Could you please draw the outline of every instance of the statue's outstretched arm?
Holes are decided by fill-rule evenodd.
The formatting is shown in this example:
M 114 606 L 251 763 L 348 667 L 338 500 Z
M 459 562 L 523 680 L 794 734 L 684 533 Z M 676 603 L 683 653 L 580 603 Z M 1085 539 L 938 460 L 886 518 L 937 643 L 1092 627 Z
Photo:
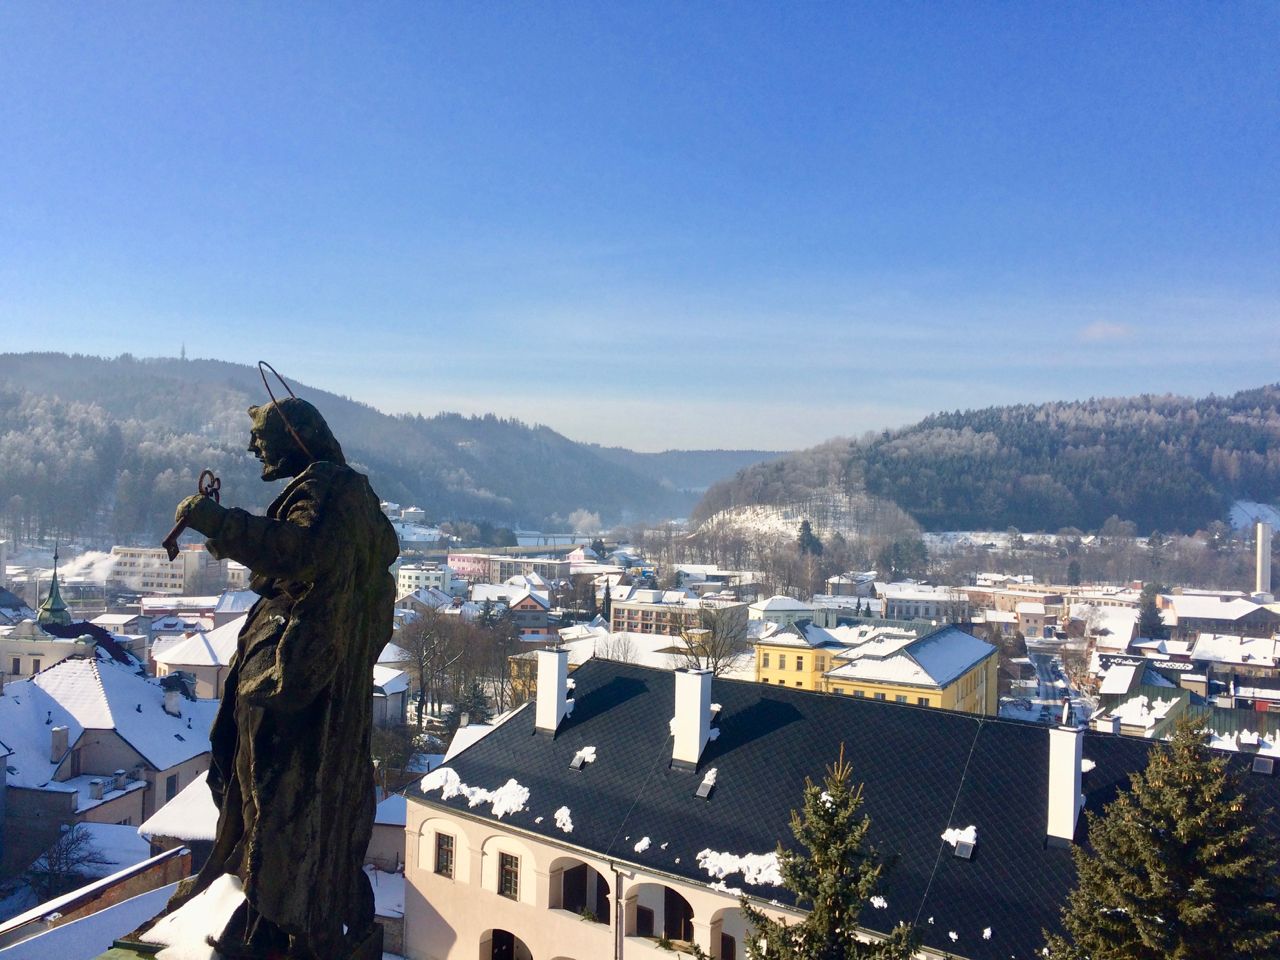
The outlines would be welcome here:
M 325 544 L 326 524 L 318 509 L 318 499 L 303 496 L 298 499 L 285 518 L 279 519 L 254 515 L 238 508 L 227 509 L 219 526 L 210 536 L 206 544 L 211 554 L 219 559 L 231 559 L 246 565 L 255 575 L 299 581 L 315 581 L 322 565 L 333 560 Z

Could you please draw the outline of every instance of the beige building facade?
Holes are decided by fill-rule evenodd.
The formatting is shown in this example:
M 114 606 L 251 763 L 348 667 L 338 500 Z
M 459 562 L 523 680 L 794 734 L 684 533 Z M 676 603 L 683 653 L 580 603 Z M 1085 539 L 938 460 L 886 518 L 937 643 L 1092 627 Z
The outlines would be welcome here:
M 734 894 L 603 858 L 569 844 L 550 844 L 543 838 L 412 801 L 408 806 L 405 923 L 405 952 L 409 960 L 475 960 L 508 955 L 515 960 L 596 960 L 621 955 L 631 960 L 669 958 L 676 954 L 658 946 L 659 938 L 696 943 L 715 960 L 740 960 L 745 957 L 746 923 Z

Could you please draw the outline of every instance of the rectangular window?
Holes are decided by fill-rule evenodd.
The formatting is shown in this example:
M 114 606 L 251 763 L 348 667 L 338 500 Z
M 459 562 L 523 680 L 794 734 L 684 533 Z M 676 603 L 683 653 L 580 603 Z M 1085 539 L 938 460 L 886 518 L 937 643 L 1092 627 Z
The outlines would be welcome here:
M 796 659 L 795 669 L 799 671 L 799 670 L 803 670 L 803 659 L 801 656 L 797 656 Z
M 856 698 L 865 698 L 865 692 L 860 689 L 853 689 L 853 696 Z
M 178 775 L 174 774 L 166 777 L 165 792 L 165 798 L 166 802 L 173 799 L 178 791 Z
M 907 695 L 896 695 L 894 700 L 898 703 L 902 703 L 905 704 L 907 701 Z
M 503 896 L 513 899 L 519 899 L 519 860 L 517 856 L 500 852 L 499 875 L 499 893 Z
M 436 838 L 435 867 L 435 874 L 451 878 L 454 876 L 454 836 L 437 833 Z
M 15 676 L 21 676 L 21 661 L 19 657 L 14 657 L 12 660 L 12 674 Z
M 820 672 L 825 672 L 825 661 L 827 659 L 823 656 L 818 656 L 816 669 Z
M 767 651 L 763 655 L 762 666 L 766 669 L 770 667 L 770 655 Z
M 41 659 L 32 659 L 32 673 L 33 675 L 41 671 Z
M 873 695 L 876 700 L 882 701 L 886 700 L 886 694 L 882 692 L 878 692 Z
M 917 704 L 921 706 L 930 706 L 930 701 L 928 697 L 917 697 Z
M 795 681 L 795 686 L 798 687 L 803 687 L 803 681 Z

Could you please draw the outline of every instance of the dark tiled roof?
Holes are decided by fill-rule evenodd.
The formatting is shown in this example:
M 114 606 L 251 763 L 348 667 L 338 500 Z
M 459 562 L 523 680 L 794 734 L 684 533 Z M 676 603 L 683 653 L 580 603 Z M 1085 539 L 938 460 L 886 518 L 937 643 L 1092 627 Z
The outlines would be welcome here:
M 93 638 L 98 649 L 103 652 L 111 659 L 126 666 L 136 667 L 140 665 L 139 660 L 123 648 L 114 638 L 111 633 L 99 625 L 83 621 L 64 625 L 55 623 L 41 624 L 42 628 L 51 635 L 64 639 L 77 639 L 86 635 Z
M 863 912 L 862 923 L 885 932 L 901 919 L 919 924 L 926 945 L 980 960 L 1038 955 L 1042 928 L 1056 928 L 1059 908 L 1075 876 L 1069 850 L 1046 846 L 1048 731 L 1035 725 L 717 678 L 711 699 L 721 704 L 718 738 L 708 743 L 696 773 L 672 769 L 668 722 L 674 710 L 674 677 L 672 673 L 593 659 L 574 672 L 576 705 L 553 739 L 533 733 L 534 711 L 530 705 L 448 764 L 470 786 L 495 789 L 513 777 L 530 791 L 526 809 L 502 818 L 510 827 L 699 883 L 713 879 L 697 867 L 696 854 L 705 848 L 737 854 L 770 852 L 780 838 L 791 846 L 789 815 L 799 805 L 806 777 L 819 782 L 843 743 L 856 779 L 865 783 L 864 810 L 873 820 L 871 839 L 894 860 L 880 891 L 889 906 Z M 1150 742 L 1088 733 L 1083 754 L 1096 765 L 1084 780 L 1088 809 L 1100 810 L 1144 763 Z M 947 827 L 977 826 L 978 844 L 972 860 L 958 859 L 940 836 Z M 484 818 L 490 807 L 468 808 L 464 797 L 441 801 L 439 790 L 423 795 L 414 784 L 409 797 Z M 781 887 L 745 887 L 740 874 L 724 880 L 766 900 L 792 901 Z M 707 801 L 693 797 L 705 771 L 713 766 L 718 772 L 715 790 Z M 577 773 L 569 768 L 576 750 L 596 746 L 596 760 Z M 561 805 L 569 807 L 575 828 L 568 836 L 556 828 L 554 814 Z M 633 848 L 646 835 L 651 845 L 639 854 Z
M 0 586 L 0 609 L 30 609 L 26 603 L 6 588 Z

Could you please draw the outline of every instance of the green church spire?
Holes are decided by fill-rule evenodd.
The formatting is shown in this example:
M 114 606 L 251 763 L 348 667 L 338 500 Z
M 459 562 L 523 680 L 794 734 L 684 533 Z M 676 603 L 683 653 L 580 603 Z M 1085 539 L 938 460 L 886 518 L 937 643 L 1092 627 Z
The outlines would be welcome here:
M 49 593 L 38 609 L 37 620 L 39 624 L 55 624 L 68 625 L 72 622 L 68 607 L 61 597 L 57 572 L 58 556 L 58 548 L 55 544 L 53 575 Z

